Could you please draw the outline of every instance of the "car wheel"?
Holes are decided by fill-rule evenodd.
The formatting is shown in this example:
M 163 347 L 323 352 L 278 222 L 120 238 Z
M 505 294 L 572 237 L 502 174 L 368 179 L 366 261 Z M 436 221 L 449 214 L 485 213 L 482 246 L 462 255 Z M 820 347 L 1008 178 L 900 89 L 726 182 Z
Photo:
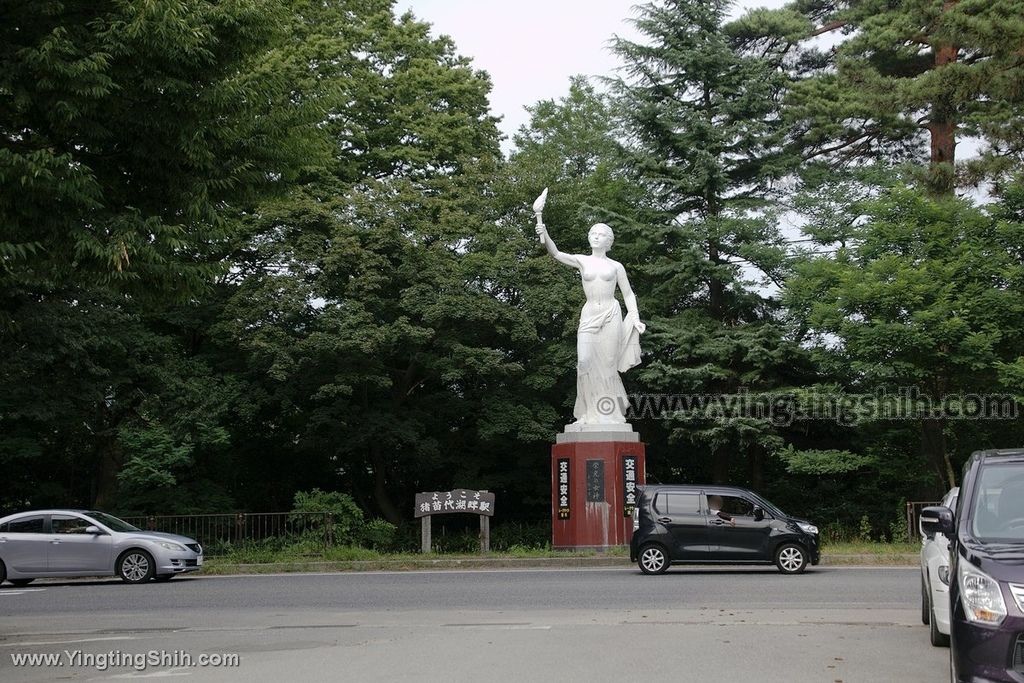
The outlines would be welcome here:
M 923 624 L 928 625 L 931 620 L 931 611 L 928 591 L 923 575 L 921 578 L 921 618 Z
M 119 557 L 117 564 L 117 571 L 122 580 L 128 583 L 142 583 L 152 578 L 154 574 L 154 561 L 150 554 L 141 550 L 133 549 L 126 552 Z
M 157 575 L 153 577 L 153 580 L 157 582 L 167 582 L 173 578 L 174 574 L 166 574 L 162 575 Z
M 667 571 L 669 564 L 669 560 L 662 546 L 655 544 L 650 544 L 643 546 L 640 550 L 638 560 L 638 564 L 641 570 L 645 574 L 661 574 Z
M 22 578 L 18 579 L 9 579 L 10 583 L 17 587 L 21 587 L 26 586 L 33 582 L 35 578 Z
M 934 610 L 929 599 L 929 634 L 931 644 L 936 647 L 949 647 L 949 636 L 940 632 L 937 626 L 937 621 L 934 615 Z M 930 585 L 929 587 L 929 597 L 931 597 Z
M 784 544 L 776 551 L 775 562 L 780 572 L 787 574 L 795 574 L 802 573 L 806 567 L 807 563 L 807 553 L 801 546 L 794 544 Z

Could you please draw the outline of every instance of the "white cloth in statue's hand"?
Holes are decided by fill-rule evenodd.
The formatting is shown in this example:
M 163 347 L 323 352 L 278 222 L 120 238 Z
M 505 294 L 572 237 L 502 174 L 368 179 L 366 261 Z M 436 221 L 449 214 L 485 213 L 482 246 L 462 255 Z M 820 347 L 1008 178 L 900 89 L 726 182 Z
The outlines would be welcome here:
M 618 372 L 624 372 L 640 363 L 640 346 L 639 341 L 640 327 L 645 327 L 636 314 L 631 312 L 624 318 L 622 329 L 622 336 L 619 347 Z

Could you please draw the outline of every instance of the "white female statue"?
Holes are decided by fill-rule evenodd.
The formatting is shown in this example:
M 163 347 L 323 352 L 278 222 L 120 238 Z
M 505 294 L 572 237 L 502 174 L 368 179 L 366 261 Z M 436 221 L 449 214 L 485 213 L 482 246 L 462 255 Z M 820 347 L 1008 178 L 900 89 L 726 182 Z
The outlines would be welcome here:
M 567 254 L 559 251 L 547 232 L 535 204 L 537 219 L 536 231 L 549 254 L 559 262 L 578 269 L 581 275 L 586 301 L 581 312 L 577 338 L 578 361 L 577 370 L 577 396 L 574 408 L 575 423 L 567 426 L 566 431 L 605 429 L 613 431 L 628 429 L 623 411 L 627 404 L 627 396 L 619 374 L 640 363 L 639 335 L 647 328 L 639 318 L 636 300 L 623 266 L 606 256 L 615 239 L 611 228 L 603 223 L 593 224 L 588 234 L 592 255 Z M 627 313 L 624 321 L 615 293 L 616 285 L 621 292 Z M 542 207 L 544 202 L 538 198 L 538 204 Z

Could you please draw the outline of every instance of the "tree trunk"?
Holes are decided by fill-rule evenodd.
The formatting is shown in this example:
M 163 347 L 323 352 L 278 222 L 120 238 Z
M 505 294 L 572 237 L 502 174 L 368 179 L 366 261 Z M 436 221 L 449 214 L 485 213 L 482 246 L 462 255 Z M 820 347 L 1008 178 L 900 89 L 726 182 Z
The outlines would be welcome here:
M 956 478 L 950 457 L 947 451 L 944 430 L 946 420 L 942 418 L 937 419 L 922 419 L 922 446 L 924 453 L 934 468 L 940 480 L 944 482 L 947 489 L 956 486 Z
M 730 483 L 729 475 L 730 463 L 730 455 L 728 449 L 717 449 L 713 452 L 712 473 L 712 483 L 719 484 L 726 484 Z
M 402 522 L 402 516 L 392 500 L 387 484 L 386 466 L 379 448 L 372 448 L 371 459 L 373 464 L 374 482 L 374 499 L 385 520 L 397 526 Z
M 954 108 L 946 101 L 939 100 L 932 102 L 930 119 L 927 125 L 930 135 L 930 165 L 929 169 L 930 183 L 933 192 L 939 195 L 953 193 L 955 185 L 955 157 L 957 124 Z M 935 71 L 953 63 L 958 59 L 959 47 L 955 45 L 936 44 L 933 49 Z M 943 5 L 943 12 L 948 11 L 957 4 L 958 0 L 947 0 Z
M 103 439 L 99 448 L 99 455 L 96 473 L 94 479 L 94 498 L 92 506 L 100 510 L 116 509 L 118 482 L 117 476 L 123 464 L 123 455 L 116 434 Z
M 722 282 L 716 275 L 712 274 L 709 278 L 709 307 L 712 318 L 717 321 L 723 322 L 724 314 L 724 286 Z M 713 240 L 708 243 L 708 259 L 714 269 L 720 264 L 720 254 L 717 242 Z
M 760 492 L 763 487 L 763 455 L 762 450 L 758 447 L 754 447 L 750 455 L 750 474 L 751 488 L 756 491 Z

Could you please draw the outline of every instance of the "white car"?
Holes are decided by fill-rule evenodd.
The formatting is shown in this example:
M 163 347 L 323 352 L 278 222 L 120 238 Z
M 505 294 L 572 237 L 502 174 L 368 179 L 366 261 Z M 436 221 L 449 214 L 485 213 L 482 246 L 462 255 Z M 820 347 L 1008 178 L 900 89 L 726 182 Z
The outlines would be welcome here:
M 930 643 L 938 647 L 948 646 L 950 629 L 949 582 L 949 539 L 939 531 L 929 538 L 918 525 L 922 540 L 920 557 L 922 606 L 922 622 L 930 626 Z M 959 488 L 955 486 L 944 496 L 940 504 L 953 510 L 956 506 Z
M 141 530 L 113 516 L 97 511 L 67 510 L 40 510 L 20 513 L 0 518 L 0 585 L 6 579 L 16 586 L 23 586 L 40 577 L 59 577 L 115 575 L 130 583 L 140 583 L 150 580 L 165 581 L 176 575 L 200 570 L 203 563 L 202 547 L 194 539 L 177 535 Z

